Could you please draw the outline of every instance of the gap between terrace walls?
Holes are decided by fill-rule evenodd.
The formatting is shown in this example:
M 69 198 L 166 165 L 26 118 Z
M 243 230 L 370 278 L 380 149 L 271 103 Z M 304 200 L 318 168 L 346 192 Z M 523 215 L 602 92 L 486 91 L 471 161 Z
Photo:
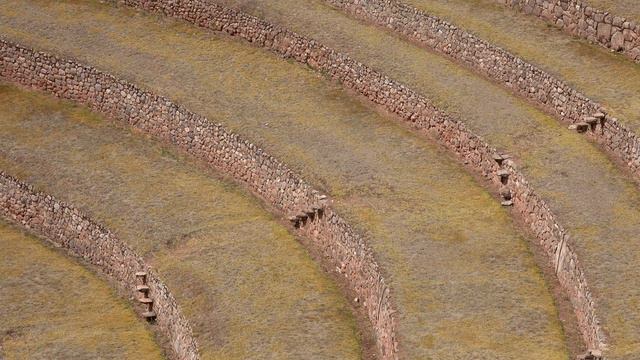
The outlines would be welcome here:
M 468 130 L 463 124 L 440 111 L 421 95 L 357 62 L 345 55 L 328 48 L 315 41 L 246 14 L 212 3 L 197 0 L 169 1 L 124 0 L 127 5 L 176 17 L 215 31 L 221 31 L 233 36 L 238 36 L 258 46 L 265 47 L 287 58 L 292 58 L 321 72 L 397 116 L 419 131 L 432 135 L 479 175 L 490 180 L 501 193 L 506 195 L 513 203 L 517 212 L 536 236 L 555 269 L 558 279 L 571 300 L 578 319 L 580 330 L 588 347 L 595 350 L 606 349 L 606 338 L 597 316 L 595 301 L 590 291 L 576 254 L 572 249 L 568 235 L 544 201 L 534 191 L 521 173 L 514 167 L 513 163 Z

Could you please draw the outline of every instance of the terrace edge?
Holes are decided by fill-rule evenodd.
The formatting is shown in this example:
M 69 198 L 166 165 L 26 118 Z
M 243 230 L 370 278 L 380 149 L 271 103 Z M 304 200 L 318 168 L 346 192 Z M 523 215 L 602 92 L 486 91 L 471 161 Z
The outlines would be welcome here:
M 175 355 L 182 360 L 199 360 L 197 343 L 193 337 L 192 330 L 188 322 L 182 314 L 179 306 L 168 288 L 159 278 L 153 269 L 136 253 L 113 233 L 81 212 L 76 208 L 42 192 L 36 192 L 33 188 L 0 170 L 0 216 L 11 222 L 19 225 L 42 238 L 95 266 L 116 283 L 118 287 L 127 294 L 136 296 L 136 272 L 146 272 L 146 281 L 153 299 L 156 314 L 155 323 L 158 327 L 158 332 L 167 338 Z
M 370 22 L 386 29 L 410 41 L 449 57 L 504 87 L 534 104 L 560 121 L 581 132 L 599 144 L 606 154 L 627 168 L 638 182 L 640 178 L 640 136 L 625 126 L 616 118 L 608 114 L 604 106 L 594 101 L 556 77 L 517 56 L 435 16 L 430 15 L 406 4 L 393 0 L 323 0 L 331 5 L 341 9 L 358 19 Z
M 607 349 L 607 339 L 596 312 L 596 302 L 587 284 L 586 278 L 567 232 L 559 223 L 550 208 L 535 191 L 507 155 L 499 153 L 482 139 L 469 131 L 463 123 L 439 110 L 426 98 L 403 85 L 350 58 L 315 41 L 279 26 L 238 11 L 220 5 L 199 0 L 118 0 L 122 3 L 138 9 L 157 12 L 183 20 L 211 30 L 242 38 L 256 46 L 268 49 L 286 58 L 291 58 L 318 71 L 395 115 L 411 127 L 434 138 L 477 174 L 489 180 L 501 194 L 507 194 L 517 213 L 534 234 L 554 268 L 559 281 L 572 303 L 584 341 L 589 348 L 598 351 Z M 502 183 L 505 177 L 509 179 L 506 184 Z
M 384 359 L 397 359 L 396 321 L 391 292 L 366 240 L 342 219 L 331 207 L 328 197 L 313 189 L 286 166 L 255 145 L 226 130 L 219 124 L 215 124 L 164 98 L 142 90 L 133 85 L 91 67 L 31 49 L 0 39 L 0 78 L 86 105 L 93 110 L 116 122 L 125 124 L 162 142 L 168 143 L 248 187 L 255 194 L 287 217 L 295 228 L 296 233 L 311 240 L 303 244 L 320 254 L 330 269 L 338 269 L 348 289 L 356 294 L 362 302 L 376 338 L 377 347 Z

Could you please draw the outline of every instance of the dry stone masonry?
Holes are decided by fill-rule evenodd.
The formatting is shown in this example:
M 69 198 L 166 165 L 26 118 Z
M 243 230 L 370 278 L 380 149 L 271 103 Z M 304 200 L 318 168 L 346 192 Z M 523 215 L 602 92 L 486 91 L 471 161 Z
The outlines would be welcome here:
M 580 0 L 495 0 L 500 3 L 530 15 L 539 17 L 572 35 L 583 38 L 617 52 L 621 52 L 636 62 L 640 62 L 640 24 L 633 20 L 592 7 L 586 1 Z
M 144 272 L 147 291 L 153 293 L 153 305 L 156 310 L 153 314 L 143 313 L 143 317 L 154 320 L 160 331 L 170 342 L 173 351 L 179 359 L 192 360 L 199 359 L 197 344 L 193 337 L 191 328 L 182 314 L 173 296 L 165 285 L 141 257 L 111 232 L 82 213 L 77 209 L 46 194 L 36 191 L 31 187 L 0 171 L 0 216 L 27 229 L 43 238 L 94 265 L 116 282 L 120 288 L 131 294 L 135 294 L 135 288 L 137 273 Z
M 396 323 L 391 292 L 365 239 L 354 231 L 330 206 L 326 196 L 313 189 L 288 168 L 255 145 L 240 138 L 237 134 L 229 133 L 222 127 L 171 102 L 167 99 L 139 89 L 133 85 L 90 67 L 71 60 L 64 60 L 42 52 L 38 52 L 0 39 L 0 78 L 84 104 L 109 118 L 152 136 L 156 139 L 174 146 L 219 171 L 246 185 L 256 194 L 280 211 L 287 215 L 300 215 L 297 232 L 311 240 L 306 243 L 314 253 L 320 254 L 331 269 L 339 269 L 347 286 L 362 302 L 373 329 L 383 359 L 397 359 Z M 157 294 L 153 303 L 160 324 L 162 318 Z M 137 267 L 128 274 L 132 285 Z M 23 214 L 17 208 L 16 215 Z
M 605 108 L 550 74 L 501 48 L 493 45 L 454 25 L 395 0 L 325 0 L 326 2 L 347 12 L 354 16 L 390 30 L 409 40 L 448 56 L 500 84 L 537 105 L 547 112 L 570 125 L 574 129 L 580 129 L 585 135 L 599 143 L 609 155 L 625 164 L 637 178 L 640 178 L 640 137 L 606 112 Z M 594 117 L 599 120 L 586 130 L 582 124 Z
M 506 155 L 499 154 L 483 140 L 469 131 L 462 123 L 439 110 L 421 95 L 358 62 L 315 41 L 252 16 L 212 3 L 200 0 L 123 0 L 127 5 L 179 18 L 209 29 L 240 37 L 258 46 L 266 48 L 284 57 L 294 59 L 322 73 L 396 115 L 415 129 L 430 135 L 451 151 L 470 168 L 484 177 L 490 179 L 497 190 L 509 189 L 509 200 L 503 199 L 506 205 L 512 205 L 516 212 L 532 230 L 556 270 L 557 277 L 572 302 L 584 340 L 588 347 L 595 350 L 606 349 L 606 338 L 597 316 L 595 301 L 590 291 L 577 255 L 572 248 L 569 236 L 545 202 L 540 198 Z M 396 20 L 407 21 L 404 16 L 395 16 L 389 1 L 331 0 L 335 4 L 348 5 L 351 10 L 368 11 L 370 4 L 385 3 L 375 13 L 392 27 Z M 563 89 L 554 87 L 547 100 L 560 108 L 565 107 L 567 102 L 577 103 L 586 99 L 574 91 L 565 93 Z M 445 23 L 439 22 L 445 28 L 431 29 L 429 33 L 456 35 L 464 39 L 470 36 Z M 515 58 L 517 79 L 527 78 L 529 83 L 534 81 L 525 70 L 526 64 Z M 577 119 L 600 110 L 585 102 Z M 471 39 L 478 52 L 496 50 L 487 44 Z M 504 185 L 499 171 L 509 172 L 508 182 Z M 608 121 L 590 133 L 597 133 L 614 122 Z M 497 71 L 490 60 L 483 64 Z M 544 91 L 541 87 L 538 92 L 543 95 Z M 445 49 L 449 49 L 454 45 L 449 44 Z M 414 29 L 405 31 L 410 34 Z M 298 212 L 291 214 L 298 217 Z

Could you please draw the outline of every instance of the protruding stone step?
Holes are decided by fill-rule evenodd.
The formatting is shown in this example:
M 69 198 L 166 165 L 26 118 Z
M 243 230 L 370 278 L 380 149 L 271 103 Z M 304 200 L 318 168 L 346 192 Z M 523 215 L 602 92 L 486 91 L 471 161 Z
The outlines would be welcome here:
M 501 205 L 504 206 L 511 206 L 513 205 L 513 201 L 511 200 L 505 200 L 501 202 Z
M 147 274 L 146 272 L 142 271 L 138 272 L 135 273 L 136 278 L 142 278 L 143 281 L 146 280 Z
M 597 124 L 598 120 L 597 118 L 593 117 L 587 117 L 586 119 L 585 117 L 585 122 L 590 125 L 593 126 Z
M 602 353 L 601 351 L 597 350 L 590 350 L 586 353 L 581 355 L 578 355 L 576 359 L 579 360 L 603 360 Z
M 495 153 L 494 155 L 493 153 L 493 158 L 498 164 L 499 165 L 503 164 L 502 163 L 505 159 L 502 154 Z
M 580 133 L 585 132 L 589 129 L 589 124 L 585 122 L 580 122 L 576 124 L 576 131 Z
M 150 298 L 146 297 L 143 297 L 138 299 L 139 302 L 145 304 L 152 304 L 153 302 L 154 301 Z
M 503 186 L 500 190 L 500 196 L 505 200 L 511 200 L 512 196 L 510 189 L 505 186 Z
M 149 311 L 142 313 L 142 316 L 149 320 L 155 319 L 156 317 L 156 313 L 153 311 Z
M 606 115 L 605 114 L 601 112 L 597 112 L 592 116 L 598 119 L 604 119 Z
M 501 178 L 508 178 L 510 174 L 511 173 L 507 170 L 503 169 L 497 171 L 497 175 Z
M 147 292 L 148 292 L 150 288 L 146 285 L 137 285 L 136 288 L 137 291 L 146 293 Z
M 496 172 L 497 176 L 499 177 L 502 184 L 507 184 L 510 174 L 510 172 L 504 169 L 501 169 Z

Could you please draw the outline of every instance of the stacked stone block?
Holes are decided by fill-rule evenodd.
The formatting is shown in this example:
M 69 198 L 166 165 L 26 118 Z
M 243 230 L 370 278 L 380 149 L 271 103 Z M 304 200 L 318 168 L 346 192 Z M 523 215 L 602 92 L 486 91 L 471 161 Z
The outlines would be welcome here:
M 579 0 L 495 0 L 500 3 L 528 14 L 539 17 L 553 24 L 559 28 L 575 36 L 587 39 L 613 51 L 621 52 L 636 62 L 640 62 L 640 25 L 637 21 L 599 9 L 590 6 L 587 1 Z
M 502 186 L 497 172 L 504 169 L 510 173 L 509 187 L 514 208 L 534 233 L 554 266 L 559 280 L 572 302 L 585 343 L 591 349 L 606 349 L 606 338 L 596 313 L 596 305 L 577 257 L 570 244 L 568 235 L 549 208 L 509 160 L 500 167 L 494 159 L 496 151 L 483 140 L 469 131 L 464 124 L 439 110 L 428 100 L 416 92 L 360 63 L 313 40 L 249 15 L 212 3 L 200 0 L 123 0 L 127 5 L 176 17 L 209 29 L 240 37 L 258 46 L 267 48 L 284 57 L 290 58 L 307 65 L 388 110 L 417 130 L 430 135 L 455 154 L 472 170 L 491 180 L 497 191 Z M 426 32 L 429 44 L 443 51 L 469 55 L 471 59 L 484 53 L 489 61 L 479 61 L 482 67 L 491 69 L 492 73 L 499 73 L 498 64 L 503 64 L 504 76 L 517 79 L 511 86 L 522 86 L 518 81 L 534 82 L 533 76 L 524 69 L 533 67 L 505 52 L 477 39 L 440 20 L 425 15 L 413 9 L 385 0 L 327 0 L 335 5 L 343 7 L 354 14 L 378 21 L 382 19 L 385 25 L 394 29 L 401 29 L 403 34 L 419 34 L 419 30 Z M 576 121 L 601 109 L 593 106 L 583 96 L 572 90 L 566 92 L 561 86 L 554 87 L 548 95 L 541 86 L 536 83 L 536 93 L 567 115 L 575 116 Z M 500 58 L 492 57 L 482 51 L 499 51 L 514 61 L 518 69 L 510 72 L 512 63 L 508 61 L 501 63 Z M 407 11 L 416 15 L 420 21 L 416 22 L 407 17 Z M 599 130 L 603 132 L 613 121 L 606 121 Z M 545 78 L 549 84 L 557 85 L 558 81 Z M 579 110 L 567 105 L 581 104 Z M 457 40 L 466 40 L 472 43 L 463 41 L 454 49 Z M 412 24 L 410 29 L 401 24 Z
M 111 232 L 85 215 L 77 209 L 49 195 L 36 191 L 31 187 L 0 171 L 0 216 L 23 227 L 59 247 L 95 266 L 112 279 L 124 291 L 133 295 L 136 282 L 136 274 L 143 270 L 146 274 L 146 285 L 154 295 L 155 319 L 160 333 L 168 339 L 175 354 L 179 359 L 192 360 L 199 359 L 197 344 L 192 335 L 192 329 L 182 314 L 175 299 L 166 286 L 140 256 Z
M 636 177 L 640 177 L 640 137 L 621 123 L 618 119 L 608 114 L 604 107 L 550 74 L 501 48 L 493 45 L 454 25 L 395 0 L 324 0 L 332 5 L 342 9 L 356 17 L 386 28 L 412 41 L 448 56 L 481 74 L 503 85 L 515 93 L 527 99 L 568 124 L 577 125 L 600 112 L 603 116 L 599 125 L 583 133 L 599 143 L 609 155 L 626 165 Z
M 31 50 L 9 42 L 0 40 L 0 78 L 50 93 L 62 98 L 80 102 L 111 119 L 126 124 L 163 142 L 170 144 L 241 183 L 284 214 L 296 214 L 323 203 L 323 216 L 309 222 L 300 232 L 306 234 L 311 241 L 307 242 L 313 253 L 320 254 L 330 269 L 341 268 L 346 285 L 358 298 L 363 300 L 364 308 L 372 326 L 383 359 L 396 359 L 398 345 L 395 333 L 395 312 L 391 299 L 391 292 L 365 239 L 353 230 L 328 204 L 326 197 L 311 187 L 283 164 L 255 145 L 226 130 L 219 124 L 215 124 L 164 98 L 139 89 L 133 85 L 90 67 L 44 53 Z

